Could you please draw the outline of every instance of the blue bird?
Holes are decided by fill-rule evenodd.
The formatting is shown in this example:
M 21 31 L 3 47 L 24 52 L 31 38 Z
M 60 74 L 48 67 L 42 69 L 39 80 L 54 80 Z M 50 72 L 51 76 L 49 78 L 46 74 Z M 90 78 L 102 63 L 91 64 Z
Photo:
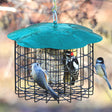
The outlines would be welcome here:
M 102 57 L 98 57 L 100 58 L 97 58 L 95 67 L 96 71 L 96 74 L 103 78 L 103 79 L 107 82 L 109 89 L 111 89 L 111 85 L 108 80 L 107 76 L 106 69 L 104 62 L 104 59 Z
M 48 75 L 46 71 L 45 71 L 41 68 L 39 63 L 33 63 L 32 66 L 32 70 L 31 74 L 35 82 L 41 87 L 49 92 L 54 99 L 58 101 L 59 97 L 54 91 L 48 84 Z

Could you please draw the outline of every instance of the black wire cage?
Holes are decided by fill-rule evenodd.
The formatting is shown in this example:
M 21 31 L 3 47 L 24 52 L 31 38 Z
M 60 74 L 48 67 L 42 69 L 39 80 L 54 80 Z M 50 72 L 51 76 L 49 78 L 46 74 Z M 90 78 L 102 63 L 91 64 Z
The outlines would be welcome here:
M 75 99 L 80 101 L 84 98 L 89 98 L 90 95 L 93 95 L 94 89 L 94 44 L 89 44 L 84 47 L 76 49 L 63 50 L 57 49 L 52 49 L 48 48 L 38 49 L 28 48 L 20 46 L 15 42 L 15 93 L 18 94 L 18 97 L 23 98 L 25 98 L 25 100 L 34 100 L 34 102 L 43 101 L 44 101 L 47 103 L 50 101 L 54 101 L 54 100 L 50 94 L 44 89 L 41 88 L 33 79 L 31 75 L 31 67 L 32 63 L 38 62 L 43 69 L 47 70 L 49 78 L 49 84 L 58 95 L 59 96 L 58 103 L 64 101 L 70 102 Z M 71 72 L 70 75 L 65 75 L 69 72 L 68 71 L 66 68 L 66 64 L 64 63 L 66 59 L 65 58 L 65 53 L 66 51 L 70 51 L 74 53 L 77 58 L 79 63 L 79 67 L 78 74 L 75 78 L 75 83 L 73 84 L 71 84 Z

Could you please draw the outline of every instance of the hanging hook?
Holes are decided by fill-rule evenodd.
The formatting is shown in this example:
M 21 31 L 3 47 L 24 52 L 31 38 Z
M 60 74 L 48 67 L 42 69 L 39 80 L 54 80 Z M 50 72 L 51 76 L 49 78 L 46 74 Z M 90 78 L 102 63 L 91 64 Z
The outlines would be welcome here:
M 56 0 L 53 0 L 53 6 L 52 10 L 53 14 L 53 23 L 55 23 L 56 25 L 57 21 L 57 9 Z

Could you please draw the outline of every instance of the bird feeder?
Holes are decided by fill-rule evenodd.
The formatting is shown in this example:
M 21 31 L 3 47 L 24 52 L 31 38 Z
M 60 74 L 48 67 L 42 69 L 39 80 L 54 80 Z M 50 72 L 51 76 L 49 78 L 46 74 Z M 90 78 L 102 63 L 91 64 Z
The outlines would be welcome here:
M 39 23 L 13 32 L 7 35 L 10 39 L 15 40 L 15 92 L 19 97 L 23 97 L 27 100 L 31 100 L 33 98 L 34 102 L 43 101 L 54 101 L 54 100 L 47 91 L 46 91 L 37 85 L 34 81 L 30 74 L 31 74 L 31 64 L 35 62 L 36 62 L 40 63 L 41 67 L 46 70 L 47 70 L 49 77 L 49 84 L 53 89 L 59 96 L 59 102 L 62 101 L 66 101 L 70 102 L 74 99 L 78 100 L 82 100 L 82 98 L 87 98 L 91 95 L 93 94 L 94 88 L 94 43 L 98 42 L 102 40 L 102 39 L 103 38 L 96 34 L 91 30 L 83 26 L 78 25 L 74 24 L 46 23 Z M 64 76 L 69 71 L 65 70 L 66 63 L 63 63 L 66 59 L 65 60 L 66 51 L 70 51 L 74 53 L 77 58 L 79 62 L 79 72 L 77 80 L 75 80 L 75 84 L 73 85 L 64 80 Z M 66 80 L 72 80 L 68 76 Z
M 34 102 L 43 101 L 47 103 L 50 101 L 55 101 L 48 92 L 42 88 L 35 82 L 31 76 L 31 65 L 36 62 L 38 62 L 42 68 L 43 69 L 47 71 L 49 78 L 49 82 L 48 82 L 50 86 L 58 95 L 59 96 L 58 103 L 61 102 L 65 101 L 70 102 L 75 99 L 80 101 L 84 98 L 89 98 L 90 95 L 93 95 L 94 89 L 94 43 L 96 43 L 102 40 L 102 37 L 93 32 L 92 30 L 83 26 L 75 24 L 72 24 L 58 23 L 54 21 L 53 23 L 41 23 L 35 24 L 8 34 L 8 38 L 15 41 L 15 93 L 21 98 L 25 98 L 25 100 L 34 100 Z M 74 84 L 71 84 L 71 73 L 69 73 L 70 75 L 65 76 L 69 72 L 67 68 L 66 70 L 66 51 L 68 51 L 73 52 L 73 53 L 77 58 L 79 63 L 79 67 L 78 74 L 75 79 Z

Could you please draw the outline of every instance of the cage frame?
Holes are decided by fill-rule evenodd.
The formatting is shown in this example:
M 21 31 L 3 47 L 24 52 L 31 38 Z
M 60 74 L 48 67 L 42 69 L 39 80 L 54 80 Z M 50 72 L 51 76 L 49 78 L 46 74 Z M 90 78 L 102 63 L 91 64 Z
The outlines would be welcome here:
M 89 46 L 90 47 L 91 47 L 92 50 L 90 52 L 92 53 L 88 54 L 88 56 L 91 55 L 90 57 L 90 59 L 92 55 L 92 67 L 91 65 L 92 71 L 91 69 L 89 69 L 88 70 L 89 73 L 90 71 L 91 70 L 91 75 L 89 76 L 92 76 L 92 85 L 90 88 L 89 77 L 88 75 L 88 81 L 89 85 L 88 83 L 88 88 L 83 88 L 81 85 L 79 92 L 77 89 L 73 89 L 78 91 L 77 92 L 73 94 L 71 94 L 71 91 L 69 95 L 70 97 L 70 99 L 63 98 L 63 100 L 60 100 L 59 98 L 58 103 L 65 101 L 70 102 L 70 104 L 72 100 L 75 100 L 82 101 L 83 98 L 89 98 L 90 95 L 93 95 L 94 91 L 94 44 L 88 44 L 90 45 L 86 45 L 88 46 L 88 50 L 90 50 Z M 16 50 L 18 49 L 15 47 L 20 45 L 17 45 L 16 41 L 14 44 L 15 48 L 14 46 L 14 57 L 15 67 L 14 65 L 15 73 L 15 93 L 19 96 L 17 97 L 24 98 L 25 98 L 25 100 L 29 100 L 33 99 L 35 101 L 33 102 L 44 101 L 47 103 L 50 101 L 54 101 L 53 99 L 51 100 L 51 98 L 47 92 L 44 94 L 47 94 L 43 97 L 47 96 L 46 97 L 43 101 L 43 98 L 41 98 L 37 100 L 36 100 L 37 98 L 35 94 L 36 94 L 35 89 L 35 87 L 36 85 L 34 81 L 34 97 L 30 97 L 29 95 L 29 99 L 27 98 L 28 96 L 26 90 L 27 92 L 26 87 L 26 78 L 25 81 L 25 86 L 24 84 L 25 89 L 22 94 L 21 92 L 22 90 L 21 91 L 19 87 L 19 83 L 18 82 L 18 87 L 17 86 L 17 72 L 16 74 L 17 67 L 16 69 L 17 62 L 16 57 L 17 59 L 16 54 L 17 56 L 16 52 L 17 54 Z M 82 50 L 83 54 L 84 52 L 84 48 L 79 48 L 80 50 L 80 55 Z M 82 57 L 83 59 L 83 65 L 84 63 L 84 55 L 85 57 L 84 53 Z M 71 83 L 70 86 L 70 91 L 74 88 L 71 87 Z M 88 64 L 90 60 L 88 57 Z M 79 96 L 75 96 L 78 94 L 80 94 Z M 28 48 L 23 48 L 26 49 L 30 49 Z M 89 89 L 93 88 L 92 89 L 92 90 Z M 74 96 L 75 98 L 72 97 Z M 18 89 L 17 91 L 17 87 Z M 58 94 L 59 96 L 59 93 Z

